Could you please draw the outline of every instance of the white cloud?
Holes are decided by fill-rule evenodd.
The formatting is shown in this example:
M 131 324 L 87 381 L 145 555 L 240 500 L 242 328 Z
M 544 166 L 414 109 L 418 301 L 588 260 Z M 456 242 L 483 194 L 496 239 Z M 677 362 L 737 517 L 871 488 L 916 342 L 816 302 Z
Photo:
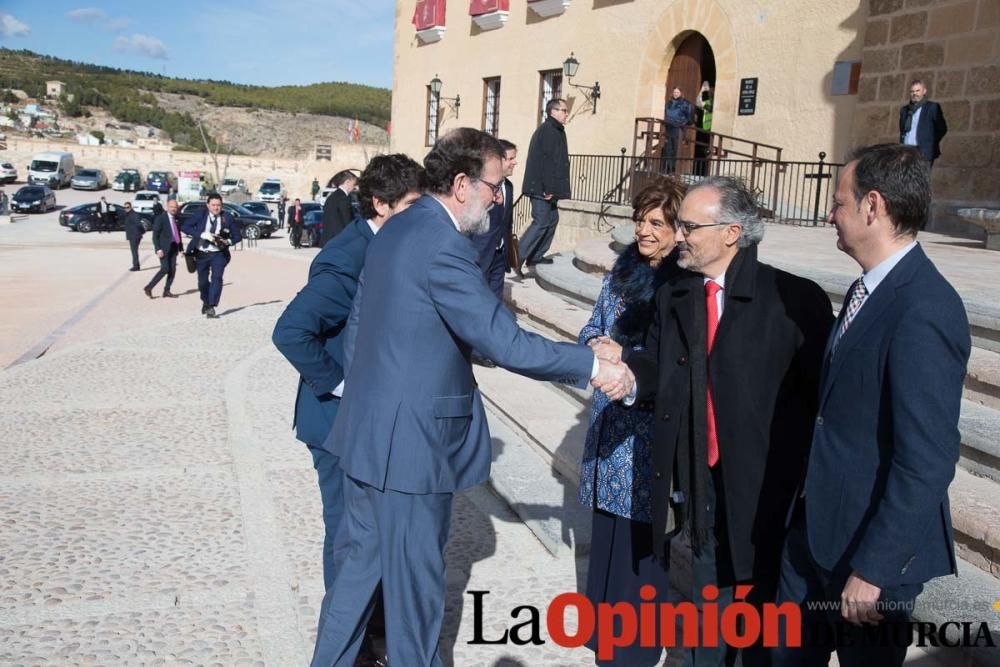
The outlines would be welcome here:
M 14 37 L 26 36 L 30 31 L 30 27 L 26 24 L 20 21 L 10 14 L 0 13 L 0 36 L 9 38 Z
M 82 22 L 93 22 L 105 20 L 107 16 L 106 12 L 98 8 L 88 7 L 90 8 L 80 8 L 69 11 L 66 15 L 69 19 Z
M 119 18 L 110 21 L 107 25 L 107 29 L 113 32 L 120 32 L 126 29 L 130 25 L 130 20 L 126 18 Z
M 160 39 L 151 36 L 140 34 L 133 34 L 130 36 L 121 36 L 116 39 L 113 46 L 115 50 L 122 51 L 129 51 L 152 58 L 166 60 L 167 58 L 167 52 L 166 47 Z

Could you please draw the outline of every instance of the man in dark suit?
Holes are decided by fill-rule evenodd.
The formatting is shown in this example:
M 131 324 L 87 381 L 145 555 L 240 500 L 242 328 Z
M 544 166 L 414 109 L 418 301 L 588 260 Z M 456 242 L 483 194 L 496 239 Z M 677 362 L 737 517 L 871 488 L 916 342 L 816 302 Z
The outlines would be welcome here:
M 144 292 L 149 298 L 153 298 L 152 290 L 162 278 L 167 277 L 163 293 L 163 298 L 177 298 L 177 295 L 170 291 L 175 277 L 177 260 L 181 247 L 181 239 L 176 216 L 179 207 L 177 200 L 169 200 L 166 207 L 166 211 L 161 213 L 154 219 L 152 231 L 154 249 L 160 261 L 160 269 L 144 288 Z
M 288 225 L 291 243 L 294 248 L 301 248 L 301 239 L 303 231 L 303 215 L 300 198 L 296 198 L 293 204 L 288 210 Z
M 519 244 L 521 261 L 529 267 L 535 264 L 550 264 L 554 260 L 545 257 L 554 238 L 559 219 L 558 200 L 571 197 L 568 148 L 565 127 L 568 116 L 568 107 L 564 99 L 554 98 L 546 104 L 546 120 L 534 131 L 529 145 L 522 188 L 523 193 L 531 198 L 531 208 L 532 222 L 521 238 Z
M 891 630 L 893 623 L 908 623 L 913 602 L 927 580 L 956 572 L 948 491 L 960 453 L 959 412 L 971 342 L 967 316 L 960 297 L 929 260 L 914 237 L 924 227 L 930 202 L 929 164 L 915 147 L 882 144 L 859 150 L 842 170 L 829 221 L 837 228 L 837 246 L 860 265 L 864 273 L 851 287 L 827 345 L 815 429 L 802 496 L 795 513 L 784 554 L 779 600 L 802 604 L 804 629 L 803 648 L 779 650 L 779 665 L 826 665 L 832 648 L 819 646 L 811 631 L 825 624 L 847 640 L 837 651 L 841 666 L 902 665 L 906 652 L 906 643 L 872 641 L 861 628 L 865 624 Z M 838 608 L 809 609 L 808 602 L 839 602 Z
M 125 213 L 124 225 L 125 235 L 129 243 L 131 253 L 132 263 L 130 270 L 134 272 L 140 270 L 140 265 L 138 253 L 138 248 L 145 231 L 141 218 L 137 212 L 133 210 L 131 203 L 127 202 L 123 205 Z
M 421 167 L 406 155 L 374 156 L 359 180 L 359 202 L 363 218 L 356 219 L 315 257 L 311 265 L 307 284 L 290 303 L 276 324 L 272 338 L 275 345 L 301 375 L 295 407 L 294 426 L 298 438 L 308 446 L 317 472 L 322 501 L 325 530 L 323 557 L 324 584 L 328 591 L 333 583 L 338 560 L 343 557 L 343 549 L 338 550 L 335 539 L 344 511 L 343 489 L 344 479 L 337 456 L 323 446 L 333 424 L 344 388 L 343 331 L 349 315 L 369 243 L 389 218 L 405 209 L 420 196 Z M 374 618 L 374 625 L 384 625 L 383 618 Z M 375 662 L 369 654 L 365 660 Z
M 765 231 L 752 193 L 743 182 L 727 177 L 709 177 L 690 188 L 681 205 L 677 219 L 678 265 L 686 271 L 657 291 L 657 316 L 645 349 L 626 358 L 636 378 L 635 401 L 656 400 L 652 535 L 664 558 L 668 558 L 667 541 L 682 525 L 692 538 L 693 601 L 704 604 L 704 586 L 718 586 L 719 615 L 733 601 L 736 585 L 753 585 L 747 601 L 758 606 L 773 600 L 780 566 L 784 527 L 779 518 L 788 514 L 805 462 L 814 419 L 823 347 L 834 315 L 826 293 L 813 282 L 758 262 L 756 249 Z M 737 650 L 724 646 L 695 648 L 686 655 L 685 664 L 700 667 L 733 664 Z M 743 650 L 743 665 L 767 665 L 768 653 L 761 646 Z
M 489 210 L 489 229 L 484 233 L 470 237 L 477 252 L 480 266 L 488 285 L 494 292 L 499 300 L 503 301 L 503 278 L 507 267 L 505 241 L 512 230 L 513 220 L 513 186 L 510 179 L 517 164 L 517 146 L 510 142 L 501 138 L 499 141 L 504 150 L 502 165 L 504 180 L 501 192 L 502 200 Z
M 195 214 L 184 223 L 182 232 L 192 237 L 187 250 L 195 255 L 199 290 L 202 302 L 202 314 L 211 319 L 218 317 L 215 310 L 221 298 L 224 272 L 226 267 L 231 259 L 230 246 L 240 242 L 241 236 L 240 229 L 227 212 L 223 211 L 221 194 L 213 193 L 208 196 L 207 207 Z
M 287 197 L 281 195 L 277 203 L 278 229 L 282 229 L 285 223 L 286 207 Z
M 940 104 L 927 99 L 927 88 L 922 80 L 917 79 L 910 84 L 910 103 L 900 108 L 899 121 L 900 144 L 916 146 L 931 166 L 940 154 L 940 143 L 947 132 L 947 126 Z
M 373 594 L 381 581 L 385 604 L 388 652 L 391 663 L 413 667 L 441 667 L 438 644 L 444 610 L 444 556 L 454 492 L 485 482 L 489 474 L 492 448 L 482 400 L 470 365 L 470 349 L 477 348 L 506 368 L 537 379 L 556 379 L 582 387 L 592 378 L 601 384 L 620 384 L 628 369 L 597 361 L 592 351 L 581 345 L 553 342 L 520 329 L 513 316 L 485 284 L 468 234 L 486 231 L 489 207 L 500 200 L 503 149 L 493 137 L 477 130 L 462 127 L 442 137 L 423 161 L 429 193 L 388 222 L 371 243 L 345 336 L 346 389 L 327 446 L 332 446 L 346 476 L 344 528 L 350 547 L 323 602 L 313 666 L 351 666 L 373 606 Z
M 326 243 L 343 231 L 354 218 L 350 197 L 350 195 L 359 181 L 353 172 L 349 170 L 343 170 L 334 175 L 330 182 L 332 186 L 338 188 L 329 195 L 323 205 L 323 230 L 320 241 L 321 247 L 325 247 Z

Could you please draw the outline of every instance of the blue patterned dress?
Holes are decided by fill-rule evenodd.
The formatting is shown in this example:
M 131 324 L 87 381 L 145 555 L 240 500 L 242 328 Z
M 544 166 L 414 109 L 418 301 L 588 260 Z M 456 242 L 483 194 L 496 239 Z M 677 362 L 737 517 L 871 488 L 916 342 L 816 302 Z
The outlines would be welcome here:
M 617 402 L 611 402 L 603 392 L 594 389 L 590 420 L 581 467 L 579 497 L 582 504 L 620 516 L 644 522 L 651 522 L 650 488 L 653 473 L 651 460 L 652 412 L 636 407 L 627 409 Z M 580 332 L 579 341 L 585 343 L 596 336 L 610 336 L 614 325 L 624 306 L 623 298 L 612 291 L 610 274 L 605 278 L 590 320 Z M 635 345 L 632 349 L 640 349 L 642 345 Z

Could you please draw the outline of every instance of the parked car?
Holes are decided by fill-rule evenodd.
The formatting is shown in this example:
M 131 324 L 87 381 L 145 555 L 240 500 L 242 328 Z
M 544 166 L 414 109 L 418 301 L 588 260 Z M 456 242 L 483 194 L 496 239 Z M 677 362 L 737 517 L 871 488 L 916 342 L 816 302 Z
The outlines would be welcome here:
M 160 202 L 160 194 L 151 190 L 144 190 L 136 192 L 133 198 L 133 209 L 143 215 L 153 216 L 155 205 Z
M 171 171 L 152 171 L 147 175 L 145 183 L 145 189 L 155 191 L 159 193 L 168 193 L 172 190 L 176 192 L 177 188 L 177 177 Z
M 56 207 L 56 199 L 55 194 L 47 185 L 27 185 L 20 188 L 11 198 L 10 208 L 14 212 L 44 213 Z
M 244 179 L 227 177 L 218 188 L 218 192 L 223 195 L 230 195 L 237 194 L 250 195 Z
M 282 182 L 278 179 L 266 179 L 261 184 L 257 193 L 257 198 L 265 202 L 276 203 L 286 194 Z
M 242 207 L 247 209 L 256 214 L 272 217 L 271 209 L 267 203 L 262 201 L 248 201 L 241 204 Z
M 323 214 L 322 207 L 318 204 L 313 202 L 303 203 L 303 228 L 300 239 L 300 245 L 303 247 L 311 247 L 319 245 L 323 229 Z M 294 241 L 291 234 L 289 234 L 289 242 L 294 246 Z M 307 204 L 312 204 L 312 206 L 307 206 Z
M 14 183 L 17 179 L 17 171 L 13 164 L 9 162 L 2 162 L 0 165 L 0 183 Z
M 240 225 L 242 235 L 247 239 L 269 238 L 277 227 L 277 220 L 271 217 L 257 214 L 241 206 L 227 202 L 223 202 L 223 210 L 231 215 L 236 223 Z M 207 201 L 191 201 L 181 205 L 177 216 L 179 224 L 183 225 L 191 216 L 207 207 Z
M 99 204 L 95 202 L 76 206 L 61 211 L 59 215 L 59 224 L 72 230 L 87 233 L 100 230 L 100 217 L 98 211 Z M 126 211 L 120 204 L 109 204 L 110 222 L 108 229 L 118 231 L 123 230 Z
M 138 189 L 143 180 L 141 174 L 138 169 L 126 168 L 119 171 L 113 182 L 112 189 L 118 191 L 134 191 Z
M 79 169 L 71 181 L 71 188 L 81 190 L 98 190 L 106 188 L 108 185 L 107 177 L 104 171 L 99 169 Z

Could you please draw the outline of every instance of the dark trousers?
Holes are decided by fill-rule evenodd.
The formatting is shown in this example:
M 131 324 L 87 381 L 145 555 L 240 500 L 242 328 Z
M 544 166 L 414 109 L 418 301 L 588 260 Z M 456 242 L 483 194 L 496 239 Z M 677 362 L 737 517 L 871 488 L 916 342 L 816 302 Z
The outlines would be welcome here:
M 710 584 L 718 587 L 718 596 L 715 600 L 720 619 L 726 607 L 734 602 L 734 592 L 736 585 L 753 585 L 753 590 L 746 600 L 759 609 L 764 603 L 773 601 L 774 582 L 736 580 L 732 565 L 732 556 L 729 543 L 725 504 L 720 465 L 711 470 L 711 481 L 706 486 L 706 514 L 711 536 L 709 543 L 693 550 L 692 565 L 692 581 L 694 589 L 692 600 L 699 609 L 699 637 L 703 636 L 700 626 L 703 621 L 701 609 L 706 602 L 702 588 Z M 683 667 L 733 667 L 741 650 L 726 646 L 721 638 L 717 647 L 698 647 L 688 650 L 683 661 Z M 771 664 L 769 650 L 758 645 L 742 649 L 742 666 L 747 667 L 767 667 Z
M 661 155 L 661 172 L 666 173 L 673 173 L 675 170 L 676 159 L 679 152 L 682 135 L 682 128 L 677 126 L 668 126 L 666 132 L 666 142 Z
M 172 286 L 175 276 L 179 247 L 176 243 L 171 243 L 170 247 L 160 259 L 160 269 L 153 277 L 146 287 L 152 290 L 162 278 L 166 277 L 166 282 L 164 288 L 165 292 L 169 292 Z
M 554 238 L 559 218 L 557 203 L 555 199 L 547 200 L 541 198 L 531 197 L 531 206 L 532 222 L 520 240 L 519 247 L 521 259 L 529 266 L 543 258 L 548 251 Z
M 224 252 L 205 252 L 199 251 L 196 255 L 196 262 L 199 292 L 204 305 L 214 307 L 218 305 L 221 297 L 223 282 L 223 276 L 228 260 Z
M 290 221 L 289 230 L 293 247 L 297 248 L 301 247 L 301 241 L 303 230 L 302 225 Z
M 496 295 L 499 300 L 503 302 L 503 290 L 504 276 L 507 268 L 506 253 L 505 249 L 498 249 L 494 254 L 490 263 L 484 271 L 484 277 L 489 287 Z
M 132 268 L 139 269 L 140 267 L 138 251 L 139 245 L 141 241 L 141 237 L 138 238 L 128 239 L 129 244 L 131 253 L 132 261 Z
M 811 557 L 806 529 L 805 512 L 799 509 L 785 543 L 777 603 L 792 602 L 799 605 L 802 613 L 802 646 L 797 648 L 782 646 L 773 650 L 773 664 L 777 667 L 815 667 L 827 665 L 831 654 L 835 649 L 841 667 L 890 667 L 902 665 L 906 655 L 913 604 L 922 589 L 922 584 L 912 584 L 883 589 L 879 599 L 880 605 L 878 612 L 885 618 L 876 626 L 855 626 L 843 620 L 839 602 L 849 572 L 834 573 L 821 567 Z M 810 603 L 822 603 L 825 608 L 809 609 Z
M 445 576 L 444 550 L 449 530 L 453 494 L 405 494 L 388 489 L 382 491 L 347 477 L 345 481 L 346 512 L 343 527 L 349 542 L 348 551 L 322 604 L 312 665 L 316 667 L 352 667 L 362 644 L 366 628 L 375 606 L 375 597 L 380 581 L 385 602 L 387 653 L 394 664 L 410 667 L 442 667 L 438 644 L 444 612 Z
M 309 448 L 317 474 L 322 503 L 325 532 L 323 554 L 323 569 L 325 590 L 329 590 L 333 583 L 337 565 L 346 553 L 346 540 L 342 543 L 337 542 L 338 531 L 342 522 L 344 511 L 344 476 L 339 464 L 339 457 L 320 447 L 310 446 Z
M 596 509 L 593 515 L 590 553 L 586 583 L 586 596 L 595 607 L 600 603 L 615 604 L 621 602 L 631 604 L 634 609 L 640 609 L 640 605 L 647 602 L 640 597 L 640 589 L 645 585 L 652 585 L 657 591 L 656 603 L 668 602 L 670 589 L 668 565 L 669 561 L 664 553 L 662 558 L 655 553 L 650 524 L 615 515 Z M 595 658 L 595 664 L 604 667 L 652 667 L 660 664 L 663 647 L 641 647 L 638 640 L 630 646 L 615 648 L 613 659 L 605 661 Z M 596 653 L 598 647 L 599 629 L 586 645 Z M 616 619 L 615 635 L 621 636 L 621 619 Z

